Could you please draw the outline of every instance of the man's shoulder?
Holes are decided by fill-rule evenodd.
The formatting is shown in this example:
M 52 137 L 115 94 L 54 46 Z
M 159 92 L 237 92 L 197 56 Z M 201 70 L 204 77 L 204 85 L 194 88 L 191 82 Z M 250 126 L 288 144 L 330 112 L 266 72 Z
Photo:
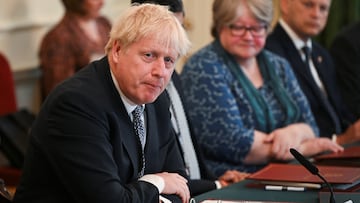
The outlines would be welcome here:
M 324 59 L 328 60 L 332 59 L 331 58 L 329 51 L 322 45 L 318 42 L 313 40 L 312 43 L 312 52 L 317 55 L 320 55 L 327 58 Z
M 356 22 L 348 25 L 341 30 L 337 36 L 340 37 L 349 38 L 353 40 L 358 38 L 354 38 L 354 36 L 358 36 L 360 33 L 360 21 L 358 22 Z
M 266 42 L 265 48 L 274 52 L 281 55 L 282 55 L 286 54 L 282 52 L 286 51 L 284 50 L 284 46 L 289 46 L 286 44 L 291 43 L 291 41 L 288 35 L 278 22 L 273 30 L 268 36 Z
M 267 38 L 267 41 L 270 37 L 270 40 L 279 40 L 279 37 L 281 37 L 281 35 L 287 35 L 287 34 L 283 28 L 281 27 L 280 23 L 277 23 L 269 34 Z
M 168 94 L 165 89 L 152 104 L 154 105 L 156 109 L 163 111 L 164 110 L 168 110 L 170 105 L 170 99 Z

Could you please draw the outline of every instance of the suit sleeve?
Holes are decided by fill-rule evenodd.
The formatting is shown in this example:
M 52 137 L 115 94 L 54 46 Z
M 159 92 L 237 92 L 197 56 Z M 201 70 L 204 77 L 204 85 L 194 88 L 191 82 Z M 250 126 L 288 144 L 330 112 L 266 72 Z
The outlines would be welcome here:
M 96 104 L 84 95 L 70 94 L 64 94 L 55 105 L 52 109 L 46 122 L 47 128 L 47 135 L 42 137 L 40 145 L 55 172 L 59 178 L 59 181 L 78 202 L 108 203 L 129 202 L 158 202 L 159 194 L 157 188 L 152 184 L 142 181 L 133 181 L 129 182 L 120 178 L 118 174 L 119 169 L 114 159 L 112 146 L 109 135 L 110 127 L 105 114 L 97 111 L 99 111 Z

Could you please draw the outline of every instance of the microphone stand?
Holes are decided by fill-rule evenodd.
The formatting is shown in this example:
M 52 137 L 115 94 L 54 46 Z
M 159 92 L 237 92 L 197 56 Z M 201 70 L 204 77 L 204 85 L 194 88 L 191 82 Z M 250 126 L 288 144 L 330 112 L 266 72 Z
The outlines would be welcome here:
M 331 203 L 335 203 L 335 199 L 333 189 L 331 185 L 328 182 L 320 173 L 317 167 L 310 162 L 310 161 L 306 159 L 303 155 L 293 148 L 290 148 L 290 152 L 301 165 L 305 167 L 308 171 L 314 175 L 316 175 L 322 179 L 325 184 L 326 184 L 330 191 L 330 198 L 329 202 Z
M 333 189 L 332 187 L 326 179 L 319 173 L 317 173 L 318 177 L 320 177 L 327 186 L 329 188 L 330 192 L 330 198 L 329 202 L 331 203 L 335 203 L 335 199 Z

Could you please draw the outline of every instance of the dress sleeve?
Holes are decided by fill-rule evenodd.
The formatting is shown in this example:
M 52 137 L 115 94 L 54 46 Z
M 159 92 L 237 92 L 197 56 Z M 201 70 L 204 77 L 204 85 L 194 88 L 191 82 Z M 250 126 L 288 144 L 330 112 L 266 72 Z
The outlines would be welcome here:
M 248 125 L 244 124 L 243 120 L 246 119 L 252 120 L 252 116 L 247 106 L 238 102 L 245 102 L 241 90 L 235 88 L 235 81 L 228 70 L 219 58 L 213 56 L 212 52 L 193 56 L 185 65 L 181 76 L 184 92 L 184 99 L 188 108 L 189 119 L 194 128 L 195 134 L 209 164 L 213 161 L 214 167 L 220 167 L 219 163 L 230 163 L 239 166 L 250 150 L 253 140 L 254 129 Z M 214 172 L 218 175 L 220 173 Z

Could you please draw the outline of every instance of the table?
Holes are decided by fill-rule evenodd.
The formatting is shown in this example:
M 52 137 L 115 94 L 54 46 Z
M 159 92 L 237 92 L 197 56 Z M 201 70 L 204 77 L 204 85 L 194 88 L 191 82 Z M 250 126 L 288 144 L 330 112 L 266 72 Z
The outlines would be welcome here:
M 213 190 L 195 197 L 194 199 L 196 203 L 200 202 L 207 199 L 235 200 L 260 201 L 286 202 L 309 203 L 319 203 L 319 190 L 293 191 L 267 191 L 262 188 L 247 187 L 247 185 L 253 182 L 252 180 L 245 180 L 240 182 L 218 190 Z M 354 203 L 360 202 L 360 193 L 350 193 L 353 197 L 352 198 Z M 342 203 L 345 201 L 343 195 L 338 197 L 335 195 L 337 203 Z M 342 200 L 344 201 L 337 201 Z
M 310 190 L 301 192 L 293 191 L 267 191 L 262 188 L 250 188 L 245 186 L 253 181 L 251 180 L 245 180 L 240 182 L 221 189 L 219 190 L 215 190 L 205 193 L 194 198 L 197 203 L 203 200 L 208 199 L 236 200 L 242 200 L 265 201 L 269 201 L 290 202 L 318 203 L 318 191 Z
M 247 187 L 253 180 L 245 180 L 240 182 L 218 190 L 214 190 L 195 197 L 194 199 L 196 203 L 200 202 L 207 199 L 235 200 L 261 201 L 289 202 L 314 203 L 319 203 L 319 190 L 293 191 L 267 191 L 263 188 L 259 188 Z M 352 197 L 354 203 L 360 203 L 360 193 L 359 191 L 355 193 L 349 193 Z M 336 203 L 344 203 L 344 194 L 339 195 L 337 197 L 335 194 L 336 199 Z M 345 148 L 353 146 L 360 146 L 360 141 L 350 144 L 344 146 Z M 290 163 L 291 164 L 298 163 L 295 160 Z

